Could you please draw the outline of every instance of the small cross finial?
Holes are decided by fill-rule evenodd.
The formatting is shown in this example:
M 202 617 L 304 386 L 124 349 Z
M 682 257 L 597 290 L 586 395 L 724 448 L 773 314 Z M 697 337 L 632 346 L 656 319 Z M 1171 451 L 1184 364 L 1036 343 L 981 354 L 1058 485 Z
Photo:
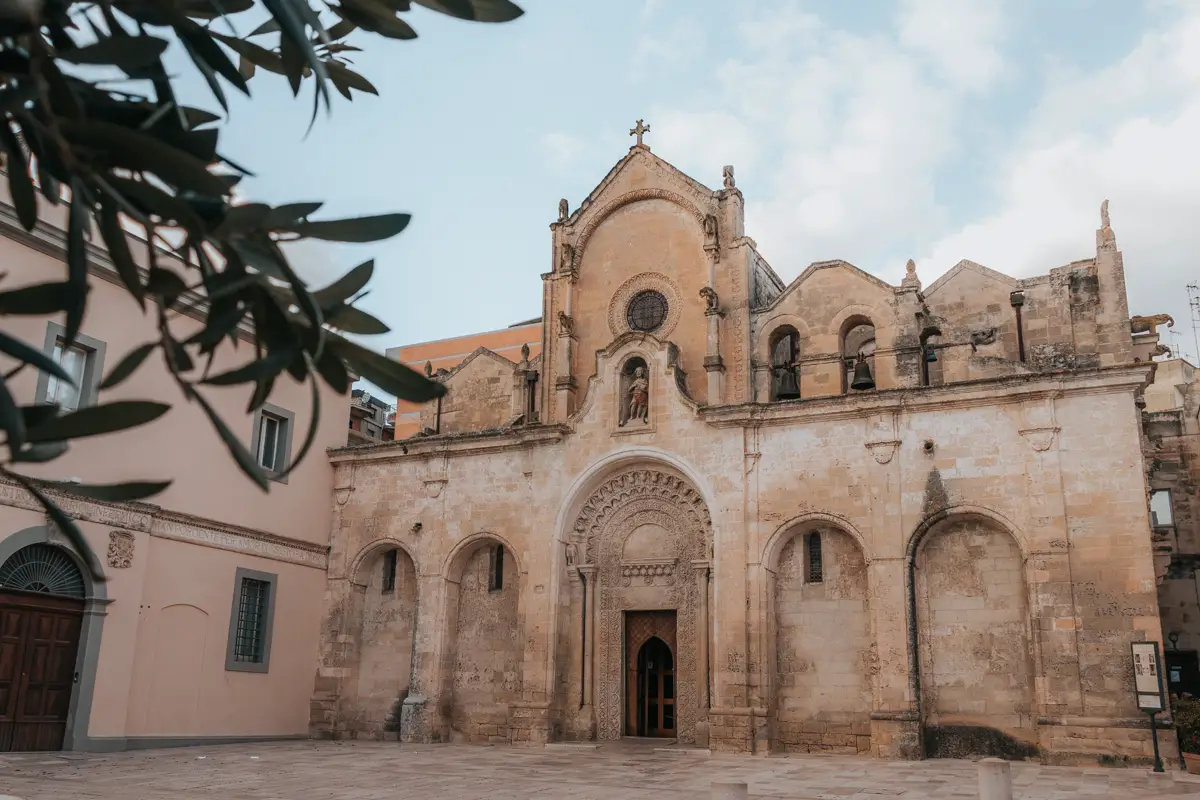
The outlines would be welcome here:
M 645 125 L 643 119 L 638 119 L 635 127 L 630 130 L 629 135 L 636 136 L 636 146 L 640 147 L 644 147 L 643 139 L 643 135 L 651 130 L 649 125 Z

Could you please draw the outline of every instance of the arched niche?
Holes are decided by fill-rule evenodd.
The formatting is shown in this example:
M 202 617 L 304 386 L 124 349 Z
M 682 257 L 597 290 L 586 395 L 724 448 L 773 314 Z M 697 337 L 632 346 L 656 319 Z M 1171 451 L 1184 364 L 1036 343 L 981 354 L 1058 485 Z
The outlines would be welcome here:
M 996 519 L 977 513 L 946 513 L 922 526 L 910 544 L 909 604 L 916 657 L 914 673 L 927 757 L 999 756 L 1010 758 L 1037 754 L 1030 621 L 1022 548 L 1016 535 Z
M 508 705 L 521 699 L 523 660 L 523 627 L 520 600 L 522 571 L 517 555 L 508 541 L 493 533 L 480 533 L 462 542 L 449 557 L 446 568 L 445 626 L 447 643 L 444 666 L 443 705 L 451 741 L 490 743 L 498 730 L 508 730 Z
M 876 652 L 870 624 L 868 561 L 857 537 L 847 529 L 820 518 L 812 518 L 787 526 L 769 542 L 765 563 L 768 577 L 768 631 L 770 659 L 771 711 L 777 743 L 785 750 L 798 752 L 845 751 L 867 752 L 871 748 L 869 735 L 846 732 L 869 729 Z

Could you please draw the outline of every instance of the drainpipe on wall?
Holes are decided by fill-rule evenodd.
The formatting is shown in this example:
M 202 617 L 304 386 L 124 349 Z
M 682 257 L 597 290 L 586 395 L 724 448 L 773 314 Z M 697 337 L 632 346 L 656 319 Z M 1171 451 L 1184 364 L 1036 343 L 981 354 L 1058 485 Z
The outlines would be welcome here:
M 1023 334 L 1022 309 L 1025 299 L 1023 291 L 1019 290 L 1011 293 L 1010 298 L 1011 304 L 1015 311 L 1016 319 L 1017 338 L 1019 353 L 1019 361 L 1025 362 L 1026 358 Z

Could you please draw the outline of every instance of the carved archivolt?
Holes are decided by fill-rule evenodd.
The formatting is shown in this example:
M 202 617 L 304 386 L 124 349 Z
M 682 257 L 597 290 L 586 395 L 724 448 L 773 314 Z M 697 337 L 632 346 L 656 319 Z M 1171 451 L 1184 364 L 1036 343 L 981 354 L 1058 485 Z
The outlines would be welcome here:
M 705 214 L 694 204 L 679 194 L 662 189 L 649 188 L 632 191 L 616 198 L 591 215 L 589 220 L 580 233 L 574 248 L 574 257 L 572 269 L 577 271 L 588 240 L 594 231 L 604 220 L 618 209 L 626 205 L 644 200 L 659 199 L 673 203 L 686 211 L 696 219 L 698 225 L 702 226 Z
M 610 480 L 595 491 L 581 509 L 573 529 L 586 540 L 587 562 L 596 562 L 598 537 L 614 513 L 633 499 L 648 497 L 664 499 L 678 508 L 683 516 L 683 520 L 673 520 L 670 528 L 677 529 L 681 521 L 711 538 L 711 516 L 703 499 L 689 483 L 677 477 L 657 470 L 647 469 L 623 473 Z M 695 558 L 704 558 L 706 553 L 703 548 Z
M 677 285 L 668 277 L 659 273 L 647 272 L 633 276 L 619 287 L 610 301 L 608 312 L 608 321 L 612 335 L 616 337 L 630 331 L 627 319 L 626 309 L 633 296 L 645 290 L 655 290 L 663 294 L 667 300 L 667 311 L 666 318 L 658 329 L 652 332 L 654 336 L 660 339 L 667 339 L 679 321 L 682 295 Z

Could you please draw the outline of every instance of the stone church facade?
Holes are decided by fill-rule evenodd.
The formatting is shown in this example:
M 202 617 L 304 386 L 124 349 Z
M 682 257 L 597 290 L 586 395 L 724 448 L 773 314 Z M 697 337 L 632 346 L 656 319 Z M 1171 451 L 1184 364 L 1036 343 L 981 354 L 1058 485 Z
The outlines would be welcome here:
M 827 751 L 901 758 L 990 754 L 1060 763 L 1143 763 L 1150 754 L 1150 734 L 1131 694 L 1130 642 L 1161 641 L 1139 402 L 1154 366 L 1134 359 L 1121 256 L 1104 207 L 1094 256 L 1019 281 L 966 260 L 925 288 L 911 265 L 897 287 L 842 261 L 817 262 L 785 286 L 743 230 L 744 199 L 728 166 L 719 190 L 704 186 L 651 153 L 639 135 L 635 145 L 576 210 L 563 201 L 551 229 L 552 263 L 544 278 L 542 347 L 516 362 L 483 348 L 439 376 L 449 394 L 422 410 L 422 432 L 406 440 L 334 451 L 334 520 L 311 727 L 316 736 L 531 744 L 660 736 L 722 752 Z

